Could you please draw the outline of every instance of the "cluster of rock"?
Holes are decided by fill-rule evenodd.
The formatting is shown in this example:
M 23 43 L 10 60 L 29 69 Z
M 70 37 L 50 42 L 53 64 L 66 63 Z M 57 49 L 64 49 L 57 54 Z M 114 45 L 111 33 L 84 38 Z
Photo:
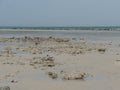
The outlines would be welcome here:
M 54 67 L 55 66 L 55 62 L 53 61 L 55 61 L 54 57 L 52 57 L 48 55 L 44 57 L 34 57 L 32 61 L 30 63 L 31 66 L 42 65 L 44 67 Z
M 69 42 L 71 40 L 67 38 L 55 38 L 51 37 L 51 36 L 47 38 L 37 37 L 32 37 L 26 36 L 24 37 L 16 37 L 6 38 L 2 38 L 1 37 L 0 42 L 13 42 L 11 41 L 16 42 L 14 41 L 18 42 L 23 41 L 24 42 L 28 41 L 29 42 L 37 42 L 39 43 L 35 43 L 38 44 L 40 43 L 38 42 L 45 41 L 50 41 L 63 42 Z
M 61 76 L 60 78 L 63 80 L 84 80 L 86 78 L 87 74 L 79 72 L 74 72 L 76 73 L 70 72 L 61 72 L 60 75 L 61 73 L 60 77 Z M 59 75 L 55 72 L 54 71 L 50 71 L 49 73 L 48 71 L 48 76 L 53 79 L 57 79 Z
M 91 45 L 88 46 L 88 44 L 80 42 L 73 42 L 69 40 L 71 39 L 65 38 L 56 38 L 50 37 L 46 38 L 40 37 L 32 37 L 24 36 L 26 37 L 22 37 L 16 38 L 18 37 L 6 38 L 1 39 L 0 37 L 0 42 L 28 42 L 30 43 L 26 45 L 24 44 L 23 46 L 19 46 L 13 49 L 16 49 L 16 52 L 13 52 L 12 49 L 14 48 L 7 47 L 4 51 L 5 54 L 6 52 L 7 56 L 11 56 L 9 55 L 13 56 L 15 53 L 20 52 L 25 52 L 30 53 L 35 55 L 36 54 L 42 54 L 47 51 L 49 52 L 50 51 L 54 53 L 60 53 L 58 54 L 63 53 L 71 54 L 73 55 L 84 54 L 88 52 L 94 51 L 95 50 L 101 53 L 104 53 L 106 50 L 106 48 L 97 48 L 96 45 L 91 44 Z
M 86 75 L 85 73 L 76 72 L 74 73 L 70 73 L 64 72 L 66 73 L 63 73 L 62 79 L 65 80 L 84 80 L 84 79 Z

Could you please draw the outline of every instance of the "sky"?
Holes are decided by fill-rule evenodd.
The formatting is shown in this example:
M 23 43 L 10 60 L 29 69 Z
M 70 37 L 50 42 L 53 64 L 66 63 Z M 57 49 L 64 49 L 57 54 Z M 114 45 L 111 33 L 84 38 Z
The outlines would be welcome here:
M 120 0 L 0 0 L 0 26 L 28 26 L 32 27 L 33 26 L 120 26 Z

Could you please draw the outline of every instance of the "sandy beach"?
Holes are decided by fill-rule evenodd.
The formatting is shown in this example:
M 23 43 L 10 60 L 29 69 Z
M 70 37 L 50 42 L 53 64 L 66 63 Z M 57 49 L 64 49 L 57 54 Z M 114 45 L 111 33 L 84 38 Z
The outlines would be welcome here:
M 119 70 L 120 66 L 120 47 L 119 45 L 115 45 L 108 43 L 94 43 L 86 42 L 84 38 L 80 38 L 79 40 L 76 40 L 76 38 L 68 38 L 64 37 L 58 38 L 50 36 L 51 37 L 31 37 L 26 36 L 22 37 L 14 37 L 0 38 L 0 46 L 1 44 L 0 51 L 0 87 L 9 86 L 11 90 L 75 90 L 117 90 L 120 88 L 119 84 L 120 80 L 120 74 Z
M 120 43 L 120 13 L 118 9 L 120 8 L 120 0 L 0 0 L 0 90 L 120 90 Z

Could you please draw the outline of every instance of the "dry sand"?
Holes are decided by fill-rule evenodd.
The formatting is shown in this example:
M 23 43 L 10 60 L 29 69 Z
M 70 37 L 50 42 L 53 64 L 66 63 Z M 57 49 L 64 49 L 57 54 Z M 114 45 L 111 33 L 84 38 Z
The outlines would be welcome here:
M 119 90 L 120 88 L 119 84 L 120 82 L 120 74 L 119 70 L 120 66 L 120 46 L 108 44 L 88 43 L 83 40 L 85 39 L 80 39 L 79 41 L 74 38 L 55 38 L 51 37 L 47 38 L 39 37 L 23 37 L 19 38 L 13 37 L 11 38 L 0 38 L 0 44 L 2 45 L 0 49 L 0 86 L 9 86 L 11 90 L 69 90 L 102 90 Z

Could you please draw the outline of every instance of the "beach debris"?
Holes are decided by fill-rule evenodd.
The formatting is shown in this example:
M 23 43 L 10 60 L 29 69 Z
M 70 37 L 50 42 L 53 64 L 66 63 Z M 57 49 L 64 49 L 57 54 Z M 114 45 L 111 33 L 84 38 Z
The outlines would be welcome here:
M 73 73 L 66 72 L 62 72 L 62 79 L 65 80 L 84 80 L 84 79 L 86 75 L 85 73 L 81 73 L 77 72 Z
M 8 86 L 2 86 L 4 87 L 0 87 L 0 90 L 10 90 L 10 87 Z
M 48 73 L 49 77 L 53 79 L 59 78 L 58 77 L 58 76 L 56 72 L 51 71 L 49 72 Z
M 107 50 L 104 48 L 102 48 L 97 50 L 100 52 L 105 52 Z

